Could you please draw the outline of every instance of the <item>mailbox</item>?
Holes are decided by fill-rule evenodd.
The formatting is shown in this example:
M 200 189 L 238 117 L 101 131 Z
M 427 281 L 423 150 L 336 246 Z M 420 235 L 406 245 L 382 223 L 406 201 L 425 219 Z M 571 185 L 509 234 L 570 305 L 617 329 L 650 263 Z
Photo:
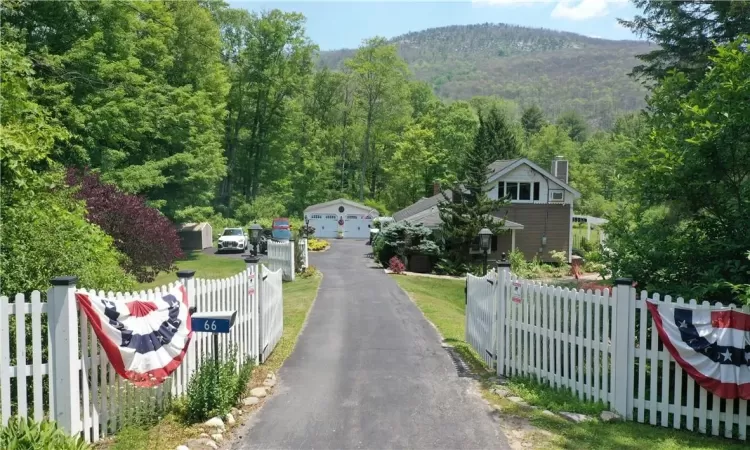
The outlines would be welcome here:
M 192 315 L 192 322 L 191 322 L 193 331 L 198 332 L 221 333 L 229 333 L 231 328 L 234 324 L 236 316 L 236 311 L 217 311 L 213 312 L 196 313 Z

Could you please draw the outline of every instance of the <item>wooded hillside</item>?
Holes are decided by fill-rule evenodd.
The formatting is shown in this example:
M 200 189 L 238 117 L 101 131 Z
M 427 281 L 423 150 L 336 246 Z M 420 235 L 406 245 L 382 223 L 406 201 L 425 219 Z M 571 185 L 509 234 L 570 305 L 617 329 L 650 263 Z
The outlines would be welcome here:
M 417 79 L 428 82 L 443 99 L 468 99 L 472 97 L 493 95 L 512 100 L 524 107 L 539 104 L 548 116 L 556 117 L 566 110 L 576 110 L 596 127 L 611 128 L 617 115 L 638 110 L 645 106 L 646 89 L 627 75 L 639 63 L 635 56 L 653 50 L 655 46 L 639 41 L 615 41 L 591 38 L 573 33 L 500 24 L 481 24 L 436 28 L 407 34 L 391 39 Z M 321 52 L 318 64 L 333 68 L 340 68 L 343 61 L 352 56 L 355 50 L 344 50 Z

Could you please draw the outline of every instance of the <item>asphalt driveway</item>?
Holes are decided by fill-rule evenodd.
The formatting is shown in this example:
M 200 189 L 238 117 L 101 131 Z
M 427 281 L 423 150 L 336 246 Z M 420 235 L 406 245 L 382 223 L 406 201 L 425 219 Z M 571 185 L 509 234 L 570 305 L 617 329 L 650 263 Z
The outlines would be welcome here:
M 293 353 L 281 368 L 275 392 L 245 427 L 242 439 L 233 446 L 234 450 L 264 449 L 505 449 L 508 445 L 488 407 L 474 389 L 473 379 L 459 377 L 451 357 L 441 345 L 439 335 L 394 281 L 380 269 L 369 268 L 372 262 L 364 257 L 371 249 L 362 241 L 334 240 L 330 251 L 311 255 L 311 262 L 323 272 L 324 278 L 306 326 Z

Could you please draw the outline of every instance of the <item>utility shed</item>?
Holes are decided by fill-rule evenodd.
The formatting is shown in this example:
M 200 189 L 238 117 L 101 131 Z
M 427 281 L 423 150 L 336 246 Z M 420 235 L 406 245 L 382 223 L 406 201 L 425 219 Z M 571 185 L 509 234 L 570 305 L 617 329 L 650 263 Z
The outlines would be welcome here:
M 200 223 L 190 223 L 184 224 L 179 227 L 178 232 L 181 242 L 181 248 L 184 250 L 200 250 L 212 247 L 212 228 L 210 224 L 206 222 L 202 222 Z

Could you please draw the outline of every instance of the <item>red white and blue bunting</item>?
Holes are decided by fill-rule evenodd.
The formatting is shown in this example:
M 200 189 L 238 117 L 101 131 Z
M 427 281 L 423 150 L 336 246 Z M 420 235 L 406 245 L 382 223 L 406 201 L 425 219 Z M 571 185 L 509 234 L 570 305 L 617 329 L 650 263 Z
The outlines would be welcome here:
M 184 286 L 178 285 L 156 300 L 134 300 L 122 301 L 98 296 L 93 293 L 80 292 L 75 294 L 79 305 L 85 314 L 115 371 L 122 377 L 141 387 L 153 387 L 159 385 L 181 364 L 193 335 L 190 319 L 188 300 Z
M 647 305 L 662 341 L 674 359 L 700 386 L 722 398 L 729 399 L 737 398 L 750 400 L 750 315 L 728 308 L 709 309 L 663 303 L 648 300 Z

